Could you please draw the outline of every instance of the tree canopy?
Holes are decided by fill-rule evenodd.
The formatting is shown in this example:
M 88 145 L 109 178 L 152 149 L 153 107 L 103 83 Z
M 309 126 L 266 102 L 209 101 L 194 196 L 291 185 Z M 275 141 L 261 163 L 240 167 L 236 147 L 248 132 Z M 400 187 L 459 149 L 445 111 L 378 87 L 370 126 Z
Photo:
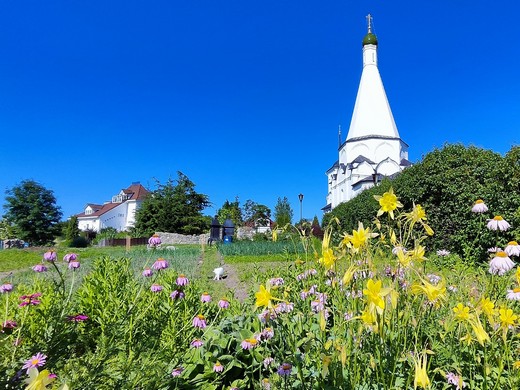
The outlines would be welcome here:
M 280 198 L 279 197 L 275 206 L 275 221 L 278 227 L 282 227 L 288 224 L 292 224 L 293 212 L 287 197 Z
M 234 224 L 235 226 L 239 226 L 243 225 L 242 210 L 237 196 L 234 202 L 229 202 L 227 199 L 222 206 L 217 212 L 217 218 L 221 225 L 224 223 L 226 219 L 230 219 Z
M 134 235 L 151 235 L 157 231 L 184 234 L 200 234 L 208 230 L 211 219 L 202 215 L 202 211 L 210 204 L 208 196 L 195 192 L 195 184 L 185 175 L 181 172 L 177 172 L 178 176 L 174 182 L 171 178 L 164 185 L 157 181 L 157 188 L 146 196 L 136 214 L 136 221 L 134 231 Z
M 4 208 L 5 212 L 4 219 L 15 227 L 18 237 L 32 245 L 45 245 L 52 244 L 54 239 L 60 234 L 60 227 L 59 223 L 62 216 L 61 210 L 56 204 L 56 199 L 52 191 L 33 180 L 24 180 L 19 184 L 10 189 L 6 190 L 6 194 Z

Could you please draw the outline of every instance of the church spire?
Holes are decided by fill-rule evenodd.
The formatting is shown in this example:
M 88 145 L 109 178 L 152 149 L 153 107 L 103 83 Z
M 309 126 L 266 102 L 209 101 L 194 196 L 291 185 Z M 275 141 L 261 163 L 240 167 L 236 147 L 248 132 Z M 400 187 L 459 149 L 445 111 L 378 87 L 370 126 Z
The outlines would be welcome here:
M 378 42 L 376 36 L 373 32 L 373 19 L 370 13 L 367 17 L 367 29 L 368 31 L 363 40 L 363 69 L 353 113 L 347 137 L 347 141 L 354 138 L 375 136 L 376 137 L 384 137 L 399 138 L 398 131 L 388 101 L 378 68 L 377 53 Z

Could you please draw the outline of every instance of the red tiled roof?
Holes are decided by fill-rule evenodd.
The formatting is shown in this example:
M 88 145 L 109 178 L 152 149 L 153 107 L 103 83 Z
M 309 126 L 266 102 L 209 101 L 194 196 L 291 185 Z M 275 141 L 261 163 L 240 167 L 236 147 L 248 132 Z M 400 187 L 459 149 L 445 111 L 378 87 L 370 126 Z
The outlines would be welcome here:
M 147 189 L 140 184 L 136 183 L 127 188 L 122 190 L 125 194 L 129 195 L 128 199 L 120 203 L 111 203 L 111 202 L 101 205 L 89 203 L 86 207 L 90 206 L 94 211 L 93 213 L 89 214 L 85 214 L 85 212 L 80 213 L 75 216 L 79 218 L 83 217 L 84 218 L 97 217 L 109 211 L 128 200 L 143 200 L 149 192 Z

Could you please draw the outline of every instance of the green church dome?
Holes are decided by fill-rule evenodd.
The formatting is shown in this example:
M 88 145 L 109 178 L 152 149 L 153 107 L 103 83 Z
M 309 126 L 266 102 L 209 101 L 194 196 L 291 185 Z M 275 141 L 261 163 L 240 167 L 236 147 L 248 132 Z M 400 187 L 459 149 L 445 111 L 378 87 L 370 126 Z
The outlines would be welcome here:
M 370 44 L 375 45 L 379 44 L 378 43 L 376 35 L 370 32 L 363 38 L 362 45 L 364 46 Z

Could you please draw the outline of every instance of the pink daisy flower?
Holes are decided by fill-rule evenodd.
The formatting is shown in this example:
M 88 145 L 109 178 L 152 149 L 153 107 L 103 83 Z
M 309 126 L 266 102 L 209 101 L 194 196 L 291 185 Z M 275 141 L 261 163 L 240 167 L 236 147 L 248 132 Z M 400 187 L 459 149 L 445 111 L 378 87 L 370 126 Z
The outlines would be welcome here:
M 277 373 L 281 376 L 286 376 L 291 374 L 292 369 L 292 365 L 289 363 L 284 363 L 278 368 Z
M 180 366 L 180 367 L 175 368 L 172 372 L 172 376 L 175 377 L 179 377 L 182 373 L 184 370 L 184 368 Z
M 244 339 L 241 343 L 241 347 L 245 350 L 248 350 L 253 348 L 257 346 L 258 342 L 258 340 L 254 338 L 246 338 L 248 339 Z
M 151 277 L 153 275 L 153 271 L 149 268 L 144 268 L 146 269 L 142 271 L 142 276 L 147 277 Z
M 37 305 L 41 303 L 41 301 L 37 299 L 35 299 L 39 297 L 43 294 L 39 293 L 33 293 L 35 294 L 25 295 L 24 295 L 19 298 L 23 301 L 18 305 L 21 307 L 23 307 L 29 305 Z
M 23 369 L 27 369 L 27 372 L 29 372 L 29 369 L 43 366 L 46 362 L 46 358 L 48 357 L 40 352 L 37 353 L 37 354 L 33 356 L 28 360 L 25 363 L 22 368 Z
M 162 291 L 163 287 L 161 285 L 157 284 L 153 283 L 150 289 L 153 292 L 158 292 Z
M 78 323 L 79 322 L 83 322 L 89 319 L 90 318 L 86 315 L 82 314 L 77 314 L 75 315 L 69 316 L 67 317 L 69 321 Z

